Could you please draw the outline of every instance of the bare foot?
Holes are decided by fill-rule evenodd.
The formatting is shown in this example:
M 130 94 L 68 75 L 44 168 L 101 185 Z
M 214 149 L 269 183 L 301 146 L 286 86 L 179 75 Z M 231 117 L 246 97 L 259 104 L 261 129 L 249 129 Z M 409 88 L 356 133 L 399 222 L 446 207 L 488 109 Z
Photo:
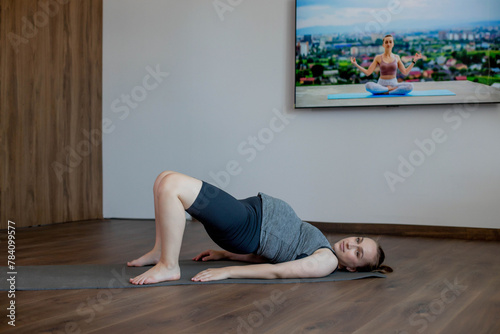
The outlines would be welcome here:
M 169 267 L 163 263 L 159 261 L 155 266 L 144 273 L 134 278 L 130 278 L 130 283 L 138 285 L 158 283 L 158 282 L 167 281 L 180 280 L 180 268 L 178 265 L 174 267 Z
M 398 87 L 388 86 L 387 85 L 388 90 L 389 91 L 377 94 L 378 95 L 388 95 L 390 91 L 391 91 L 397 88 Z
M 161 255 L 160 251 L 155 251 L 154 249 L 152 250 L 141 257 L 132 261 L 128 262 L 127 261 L 127 266 L 132 267 L 140 267 L 142 266 L 154 264 L 154 265 L 158 263 Z

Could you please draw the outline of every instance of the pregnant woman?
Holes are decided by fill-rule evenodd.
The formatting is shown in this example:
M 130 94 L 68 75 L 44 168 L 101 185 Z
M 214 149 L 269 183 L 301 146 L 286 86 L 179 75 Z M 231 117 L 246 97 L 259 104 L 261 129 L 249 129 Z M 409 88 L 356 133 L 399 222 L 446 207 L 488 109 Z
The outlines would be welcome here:
M 264 279 L 285 278 L 305 278 L 326 276 L 338 269 L 352 271 L 367 271 L 378 270 L 388 272 L 393 271 L 390 267 L 382 266 L 385 256 L 383 250 L 373 239 L 360 237 L 345 238 L 331 246 L 325 236 L 315 227 L 300 220 L 290 206 L 285 202 L 262 193 L 243 200 L 238 200 L 222 190 L 205 182 L 177 172 L 165 171 L 158 176 L 154 185 L 154 195 L 156 230 L 156 241 L 152 250 L 139 258 L 128 263 L 128 266 L 136 266 L 155 265 L 151 269 L 129 281 L 133 284 L 150 284 L 164 281 L 180 279 L 179 255 L 185 226 L 185 211 L 202 223 L 209 235 L 224 251 L 209 250 L 201 253 L 193 260 L 215 260 L 224 258 L 256 263 L 252 265 L 207 269 L 194 276 L 192 281 L 209 281 L 230 278 L 260 278 Z

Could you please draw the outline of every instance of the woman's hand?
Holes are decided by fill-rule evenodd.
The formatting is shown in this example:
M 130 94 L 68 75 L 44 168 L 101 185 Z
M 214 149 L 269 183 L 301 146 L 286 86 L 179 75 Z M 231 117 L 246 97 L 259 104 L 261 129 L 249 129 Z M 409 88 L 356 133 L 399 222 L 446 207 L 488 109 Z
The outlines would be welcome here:
M 414 60 L 415 62 L 419 60 L 420 59 L 422 59 L 422 54 L 420 53 L 416 53 L 414 57 Z
M 227 258 L 225 253 L 224 251 L 212 250 L 206 250 L 193 258 L 194 261 L 214 261 L 218 260 L 225 259 Z
M 208 281 L 221 280 L 229 278 L 229 267 L 225 267 L 223 268 L 210 268 L 203 271 L 194 276 L 191 280 L 197 282 L 204 282 Z
M 350 59 L 352 64 L 355 65 L 357 65 L 356 58 L 355 57 L 351 57 Z

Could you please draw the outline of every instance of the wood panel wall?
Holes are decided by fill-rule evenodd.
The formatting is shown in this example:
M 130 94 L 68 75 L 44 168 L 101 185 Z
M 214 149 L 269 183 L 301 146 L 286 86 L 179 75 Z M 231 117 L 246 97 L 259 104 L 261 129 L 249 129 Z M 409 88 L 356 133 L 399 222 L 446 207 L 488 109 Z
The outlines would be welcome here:
M 0 229 L 7 227 L 8 220 L 14 221 L 17 227 L 41 225 L 63 222 L 102 218 L 102 147 L 101 143 L 102 93 L 102 0 L 0 0 L 0 156 L 1 160 L 0 183 Z

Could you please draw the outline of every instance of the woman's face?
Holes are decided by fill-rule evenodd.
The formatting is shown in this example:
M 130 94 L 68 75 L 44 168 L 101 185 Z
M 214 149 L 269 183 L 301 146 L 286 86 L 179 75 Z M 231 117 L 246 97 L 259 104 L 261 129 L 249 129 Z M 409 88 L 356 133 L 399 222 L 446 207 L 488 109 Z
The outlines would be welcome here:
M 374 264 L 377 259 L 377 253 L 378 245 L 373 239 L 361 237 L 348 237 L 339 241 L 333 245 L 333 249 L 335 252 L 338 259 L 340 269 L 346 269 L 350 271 L 355 271 L 357 267 L 361 267 L 371 263 Z
M 385 49 L 392 49 L 394 45 L 393 37 L 385 37 L 383 41 L 383 45 Z

